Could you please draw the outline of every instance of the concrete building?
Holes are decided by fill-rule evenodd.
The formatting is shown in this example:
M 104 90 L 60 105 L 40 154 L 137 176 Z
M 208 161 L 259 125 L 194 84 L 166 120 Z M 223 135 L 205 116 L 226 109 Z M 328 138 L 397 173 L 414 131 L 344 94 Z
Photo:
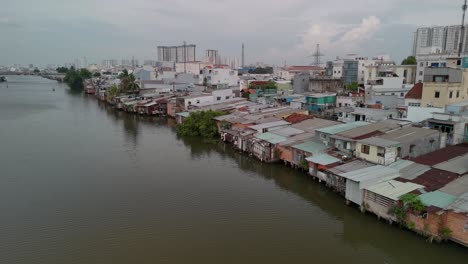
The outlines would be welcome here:
M 300 94 L 305 93 L 319 93 L 332 92 L 336 93 L 344 91 L 344 85 L 342 80 L 326 76 L 314 76 L 309 73 L 302 73 L 300 74 L 296 74 L 293 80 L 293 89 L 294 93 Z
M 219 50 L 209 49 L 205 51 L 205 61 L 206 63 L 215 64 L 220 64 L 221 62 L 221 58 L 218 51 Z
M 447 144 L 452 145 L 461 143 L 468 142 L 468 102 L 465 101 L 448 105 L 444 109 L 446 111 L 437 113 L 434 111 L 432 118 L 428 119 L 428 127 L 435 129 L 447 134 Z
M 468 72 L 458 69 L 449 68 L 445 67 L 446 68 L 426 68 L 424 76 L 424 85 L 421 102 L 421 106 L 426 107 L 444 107 L 447 105 L 465 100 L 468 88 Z
M 196 59 L 196 45 L 192 44 L 186 44 L 188 45 L 174 46 L 158 46 L 157 49 L 158 55 L 158 59 L 159 61 L 168 62 L 186 62 L 195 61 Z
M 197 61 L 191 61 L 193 62 L 188 62 L 184 63 L 184 62 L 175 63 L 175 72 L 180 73 L 187 73 L 196 75 L 200 75 L 202 70 L 206 67 L 213 66 L 213 64 Z
M 403 127 L 403 128 L 374 137 L 369 138 L 359 141 L 356 146 L 356 156 L 358 157 L 377 164 L 388 165 L 394 162 L 399 158 L 414 158 L 431 152 L 437 150 L 441 147 L 441 134 L 439 131 L 431 129 L 414 127 Z
M 208 86 L 212 86 L 219 88 L 225 88 L 233 86 L 239 86 L 239 79 L 237 71 L 226 67 L 218 67 L 206 67 L 201 70 L 201 81 Z
M 365 85 L 366 92 L 365 99 L 365 103 L 369 105 L 377 104 L 381 104 L 384 108 L 389 109 L 394 109 L 400 105 L 404 105 L 405 101 L 405 94 L 414 86 L 409 84 L 405 84 L 405 77 L 400 77 L 392 72 L 381 72 L 377 78 L 368 81 Z
M 345 85 L 355 82 L 358 82 L 358 78 L 359 62 L 356 60 L 344 60 L 343 63 L 342 78 Z
M 366 83 L 370 80 L 372 80 L 382 76 L 388 73 L 392 73 L 393 76 L 403 77 L 403 83 L 408 84 L 414 84 L 416 81 L 416 77 L 417 65 L 396 65 L 392 62 L 376 62 L 375 64 L 365 67 L 364 83 Z
M 414 34 L 413 47 L 413 55 L 416 56 L 426 54 L 457 54 L 458 52 L 461 35 L 461 25 L 451 25 L 449 26 L 439 26 L 419 28 L 417 30 Z M 464 40 L 464 44 L 461 52 L 464 53 L 467 51 L 468 44 L 467 42 L 468 38 L 467 34 L 468 28 L 465 27 Z

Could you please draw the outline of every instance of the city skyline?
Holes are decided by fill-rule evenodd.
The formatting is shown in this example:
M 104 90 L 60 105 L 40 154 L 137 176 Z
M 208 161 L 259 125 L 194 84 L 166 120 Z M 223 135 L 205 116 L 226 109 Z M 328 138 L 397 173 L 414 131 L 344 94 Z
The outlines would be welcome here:
M 390 54 L 397 61 L 411 54 L 413 33 L 420 27 L 438 25 L 458 25 L 461 20 L 461 0 L 443 4 L 438 1 L 426 1 L 422 8 L 419 1 L 405 1 L 395 0 L 380 2 L 331 0 L 326 3 L 296 0 L 271 4 L 265 1 L 224 1 L 218 4 L 208 0 L 191 3 L 180 1 L 137 1 L 133 2 L 119 1 L 86 1 L 67 3 L 51 0 L 38 3 L 28 3 L 24 1 L 7 2 L 0 12 L 0 32 L 5 38 L 0 44 L 0 49 L 11 51 L 0 54 L 0 64 L 32 64 L 36 65 L 61 64 L 85 57 L 91 62 L 98 63 L 104 59 L 134 58 L 141 60 L 157 60 L 157 46 L 170 45 L 181 45 L 184 41 L 198 45 L 196 57 L 200 58 L 206 49 L 218 49 L 223 56 L 241 57 L 241 44 L 245 42 L 246 64 L 261 61 L 270 64 L 282 65 L 285 61 L 289 64 L 310 64 L 312 59 L 308 58 L 318 42 L 327 60 L 355 52 L 369 57 L 378 54 Z M 357 13 L 351 6 L 362 6 Z M 258 14 L 266 14 L 259 20 Z

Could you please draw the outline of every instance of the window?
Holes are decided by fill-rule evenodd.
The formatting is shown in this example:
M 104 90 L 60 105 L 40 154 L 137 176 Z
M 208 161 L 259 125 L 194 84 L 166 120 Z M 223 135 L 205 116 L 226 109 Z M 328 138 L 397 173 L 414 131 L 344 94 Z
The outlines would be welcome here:
M 217 98 L 217 101 L 220 101 L 221 99 L 221 97 L 219 95 Z
M 422 76 L 423 75 L 423 71 L 419 71 L 419 75 Z
M 404 95 L 404 93 L 400 93 L 400 97 L 403 97 Z
M 453 94 L 453 91 L 450 91 L 449 94 L 449 98 L 452 98 Z
M 408 105 L 410 106 L 419 107 L 422 105 L 419 103 L 409 103 Z
M 457 91 L 456 96 L 456 98 L 459 98 L 459 91 Z
M 440 92 L 438 91 L 436 91 L 434 96 L 435 98 L 439 98 L 440 96 Z
M 377 156 L 382 157 L 386 156 L 385 155 L 385 149 L 383 148 L 378 148 L 377 152 Z
M 196 100 L 196 103 L 199 104 L 200 102 L 200 100 Z
M 466 222 L 464 226 L 464 231 L 468 231 L 468 222 Z
M 420 67 L 424 67 L 424 63 L 422 61 L 420 64 Z
M 411 144 L 409 149 L 409 153 L 412 154 L 413 154 L 413 153 L 415 149 L 416 145 L 412 144 Z
M 391 93 L 392 96 L 396 95 L 394 94 L 396 93 Z
M 226 96 L 225 99 L 227 100 L 231 97 L 228 96 Z
M 361 153 L 368 154 L 370 153 L 370 146 L 366 145 L 361 145 Z

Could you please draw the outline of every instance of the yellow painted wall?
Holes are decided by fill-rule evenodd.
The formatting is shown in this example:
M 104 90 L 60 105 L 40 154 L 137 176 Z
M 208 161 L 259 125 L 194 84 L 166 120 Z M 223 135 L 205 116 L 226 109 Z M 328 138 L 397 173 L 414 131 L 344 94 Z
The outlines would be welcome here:
M 431 106 L 436 107 L 445 107 L 445 105 L 459 102 L 468 99 L 468 73 L 465 69 L 462 76 L 462 83 L 445 83 L 425 82 L 423 88 L 423 92 L 422 96 L 421 105 L 423 107 Z M 439 98 L 435 98 L 435 92 L 437 91 L 441 92 Z M 454 92 L 452 98 L 449 98 L 450 91 Z M 459 98 L 456 97 L 458 90 L 460 93 Z

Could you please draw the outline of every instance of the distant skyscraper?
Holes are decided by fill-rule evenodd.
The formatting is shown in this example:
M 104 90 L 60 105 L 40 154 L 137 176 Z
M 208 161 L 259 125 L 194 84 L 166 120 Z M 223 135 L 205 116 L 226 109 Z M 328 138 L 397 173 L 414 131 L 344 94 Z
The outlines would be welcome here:
M 186 62 L 195 61 L 196 59 L 196 45 L 192 44 L 186 44 L 188 45 L 174 46 L 159 46 L 157 47 L 158 55 L 158 59 L 159 61 L 170 62 Z
M 244 55 L 245 57 L 244 50 L 244 43 L 242 43 L 242 47 L 241 62 L 241 67 L 244 67 L 245 65 L 245 59 Z
M 459 46 L 461 35 L 461 25 L 453 25 L 449 26 L 442 26 L 419 28 L 417 30 L 414 34 L 413 49 L 413 56 L 419 55 L 439 53 L 446 54 L 454 54 L 458 53 Z M 465 28 L 464 44 L 462 48 L 462 52 L 464 53 L 468 51 L 468 43 L 467 28 Z

